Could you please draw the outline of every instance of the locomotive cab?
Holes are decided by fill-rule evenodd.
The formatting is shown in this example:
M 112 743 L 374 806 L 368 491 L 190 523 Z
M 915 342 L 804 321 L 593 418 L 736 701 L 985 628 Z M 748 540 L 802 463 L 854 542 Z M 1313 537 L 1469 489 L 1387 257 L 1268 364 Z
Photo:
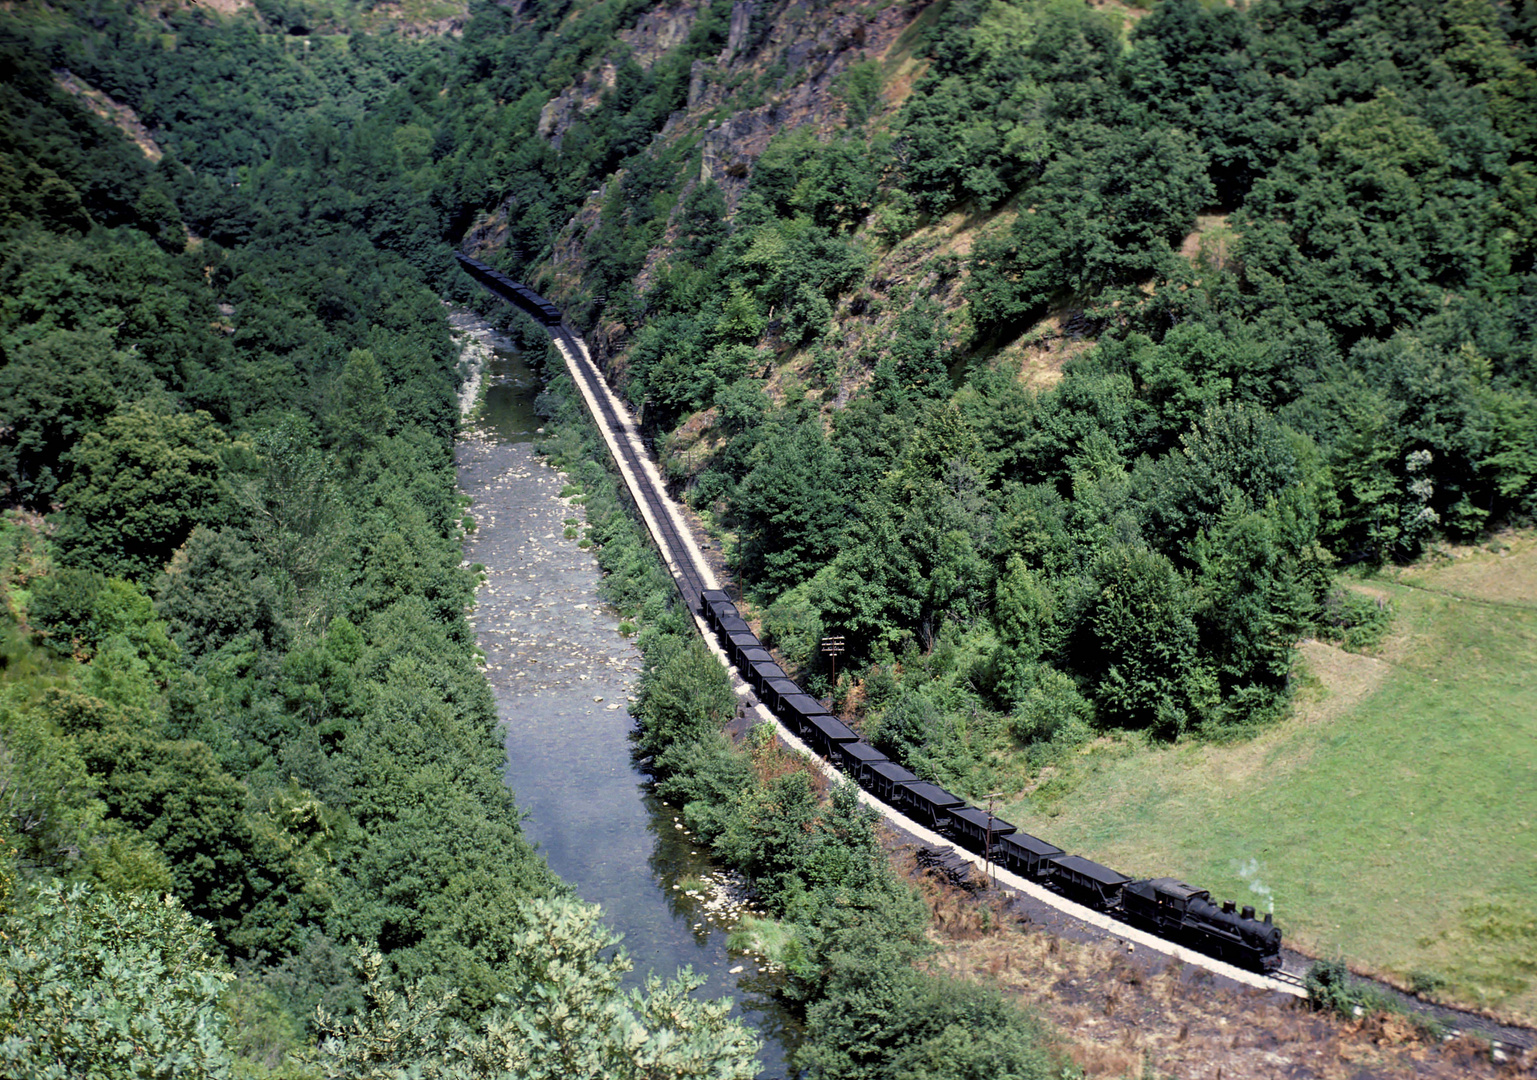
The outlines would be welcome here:
M 1256 919 L 1253 906 L 1245 906 L 1240 913 L 1231 901 L 1218 905 L 1212 902 L 1208 891 L 1194 888 L 1174 878 L 1156 878 L 1129 883 L 1122 891 L 1122 909 L 1129 919 L 1170 940 L 1184 941 L 1202 952 L 1254 969 L 1267 972 L 1279 969 L 1281 933 L 1267 913 L 1263 920 Z
M 1192 901 L 1210 902 L 1210 892 L 1192 887 L 1177 879 L 1165 877 L 1133 882 L 1124 887 L 1121 906 L 1129 917 L 1153 929 L 1162 936 L 1177 936 L 1177 932 L 1184 926 Z

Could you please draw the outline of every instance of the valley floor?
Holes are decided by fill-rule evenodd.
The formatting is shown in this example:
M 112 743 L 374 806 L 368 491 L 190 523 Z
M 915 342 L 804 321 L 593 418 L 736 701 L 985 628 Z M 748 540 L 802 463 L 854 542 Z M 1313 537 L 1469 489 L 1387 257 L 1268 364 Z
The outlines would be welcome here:
M 1191 742 L 1148 749 L 1100 739 L 1058 775 L 1050 799 L 1020 793 L 998 811 L 1022 828 L 1133 875 L 1174 874 L 1264 910 L 1272 903 L 1289 943 L 1314 956 L 1343 955 L 1354 968 L 1529 1024 L 1537 1017 L 1537 892 L 1532 886 L 1537 856 L 1537 537 L 1528 533 L 1352 583 L 1352 587 L 1394 605 L 1395 627 L 1382 645 L 1363 655 L 1311 640 L 1302 644 L 1301 685 L 1290 716 L 1247 740 L 1226 745 Z

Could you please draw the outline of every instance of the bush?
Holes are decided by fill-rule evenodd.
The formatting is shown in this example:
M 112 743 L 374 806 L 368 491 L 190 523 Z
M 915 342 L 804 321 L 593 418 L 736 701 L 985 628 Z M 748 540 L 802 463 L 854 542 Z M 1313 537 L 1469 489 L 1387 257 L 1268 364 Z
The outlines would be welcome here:
M 35 887 L 21 907 L 0 921 L 7 945 L 0 953 L 0 1028 L 7 1035 L 0 1053 L 9 1076 L 71 1075 L 110 1078 L 186 1075 L 228 1076 L 232 1060 L 224 1041 L 229 1021 L 218 1002 L 233 977 L 219 953 L 207 926 L 172 901 L 146 895 L 114 896 L 56 882 Z
M 1345 1017 L 1384 1012 L 1403 1013 L 1403 1007 L 1396 999 L 1374 984 L 1351 977 L 1343 959 L 1338 958 L 1333 960 L 1318 960 L 1309 968 L 1304 981 L 1308 1003 L 1315 1009 L 1334 1012 Z
M 1340 642 L 1348 650 L 1360 650 L 1374 646 L 1384 638 L 1391 627 L 1394 611 L 1392 602 L 1359 593 L 1344 586 L 1335 586 L 1324 599 L 1318 622 L 1318 633 L 1321 638 Z
M 778 650 L 793 670 L 803 671 L 817 665 L 819 658 L 819 647 L 824 628 L 820 613 L 808 597 L 805 585 L 789 590 L 765 610 L 761 622 L 763 641 L 768 645 Z
M 889 753 L 893 759 L 910 767 L 939 733 L 943 718 L 942 710 L 921 690 L 905 690 L 881 718 L 870 737 L 872 744 Z
M 1055 741 L 1072 744 L 1082 743 L 1091 735 L 1094 718 L 1094 706 L 1079 693 L 1077 686 L 1071 678 L 1048 665 L 1039 665 L 1027 680 L 1028 690 L 1011 718 L 1011 731 L 1021 744 L 1029 746 Z
M 652 756 L 655 768 L 665 766 L 667 753 L 675 747 L 713 737 L 735 712 L 737 702 L 726 674 L 700 638 L 694 637 L 657 651 L 666 657 L 647 669 L 641 679 L 637 712 L 642 722 L 637 745 L 641 753 Z

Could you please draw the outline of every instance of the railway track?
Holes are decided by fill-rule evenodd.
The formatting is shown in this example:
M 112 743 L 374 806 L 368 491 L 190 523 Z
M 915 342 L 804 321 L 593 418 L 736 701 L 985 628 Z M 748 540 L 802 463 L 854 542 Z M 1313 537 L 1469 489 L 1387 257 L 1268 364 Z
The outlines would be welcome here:
M 1277 982 L 1300 989 L 1305 988 L 1305 980 L 1303 975 L 1282 970 L 1270 973 L 1270 978 Z
M 546 327 L 562 352 L 611 453 L 652 540 L 690 613 L 700 612 L 703 591 L 719 588 L 668 498 L 634 421 L 624 414 L 579 336 L 563 324 Z M 1263 975 L 1248 972 L 1115 921 L 992 866 L 996 880 L 1007 888 L 1036 897 L 1064 914 L 1127 941 L 1134 941 L 1238 982 L 1296 997 L 1306 997 L 1304 975 L 1287 969 Z M 1471 1030 L 1508 1047 L 1531 1047 L 1533 1033 L 1449 1009 L 1432 1006 L 1431 1011 L 1455 1030 Z M 771 714 L 739 678 L 696 614 L 707 643 L 731 674 L 738 693 L 765 720 L 774 724 L 784 742 L 810 756 L 817 766 L 834 777 L 842 775 L 808 749 Z M 901 829 L 927 844 L 948 845 L 948 839 L 932 833 L 861 789 L 860 798 Z M 960 857 L 984 866 L 971 852 L 957 851 Z
M 584 396 L 596 408 L 598 421 L 614 437 L 608 440 L 611 450 L 621 459 L 621 469 L 642 482 L 627 484 L 632 498 L 645 505 L 649 533 L 664 561 L 671 571 L 675 585 L 690 612 L 699 611 L 703 591 L 709 586 L 702 576 L 665 495 L 652 483 L 646 482 L 649 462 L 643 442 L 633 422 L 620 414 L 601 374 L 591 360 L 581 339 L 564 326 L 548 328 L 566 356 L 574 378 L 586 384 Z
M 632 420 L 623 414 L 580 338 L 563 325 L 548 329 L 562 352 L 618 467 L 651 537 L 691 613 L 700 611 L 702 591 L 717 587 L 704 570 L 701 555 L 684 533 Z M 1206 968 L 1235 982 L 1302 997 L 1301 980 L 1274 979 L 1236 967 L 1113 920 L 994 866 L 992 876 L 1005 887 L 1037 897 L 1073 918 L 1122 938 Z M 704 638 L 731 675 L 738 693 L 763 720 L 773 724 L 782 740 L 807 756 L 832 778 L 842 778 L 829 762 L 823 761 L 776 719 L 739 678 L 709 632 Z M 876 809 L 894 825 L 928 845 L 947 846 L 951 843 L 861 789 L 859 798 Z M 968 851 L 957 849 L 957 856 L 980 866 L 979 857 Z
M 567 326 L 546 321 L 545 326 L 561 352 L 650 535 L 679 592 L 709 646 L 730 674 L 739 697 L 764 721 L 773 724 L 782 741 L 807 757 L 833 780 L 842 776 L 779 722 L 739 677 L 701 618 L 702 592 L 719 587 L 674 509 L 634 423 L 624 413 L 588 353 L 584 341 Z M 993 878 L 1006 887 L 1035 896 L 1073 918 L 1251 986 L 1301 996 L 1301 988 L 1243 970 L 1114 921 L 1104 915 L 1066 899 L 994 866 Z M 951 842 L 861 789 L 858 796 L 896 827 L 930 845 L 946 846 Z M 477 279 L 495 295 L 527 311 L 528 298 L 504 294 L 499 284 Z M 986 869 L 976 854 L 959 850 L 958 856 Z

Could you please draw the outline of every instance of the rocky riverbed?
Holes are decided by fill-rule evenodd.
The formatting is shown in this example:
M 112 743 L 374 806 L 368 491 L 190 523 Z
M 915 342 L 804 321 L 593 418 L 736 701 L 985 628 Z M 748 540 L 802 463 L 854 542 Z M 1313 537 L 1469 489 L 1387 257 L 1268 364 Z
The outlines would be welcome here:
M 640 654 L 619 631 L 619 618 L 598 596 L 600 574 L 593 555 L 582 547 L 583 515 L 564 478 L 537 454 L 541 422 L 532 405 L 542 382 L 505 337 L 472 316 L 453 320 L 466 346 L 463 403 L 467 416 L 456 451 L 461 489 L 472 499 L 465 560 L 486 568 L 472 620 L 501 718 L 506 726 L 507 780 L 528 817 L 523 826 L 554 869 L 585 900 L 600 904 L 634 963 L 636 984 L 651 970 L 667 978 L 684 965 L 706 978 L 701 995 L 735 997 L 738 1011 L 765 1036 L 764 1076 L 783 1076 L 785 1048 L 794 1040 L 793 1026 L 772 997 L 779 974 L 766 959 L 727 946 L 742 917 L 756 911 L 744 880 L 715 866 L 672 809 L 654 799 L 631 761 L 629 699 L 640 669 Z

